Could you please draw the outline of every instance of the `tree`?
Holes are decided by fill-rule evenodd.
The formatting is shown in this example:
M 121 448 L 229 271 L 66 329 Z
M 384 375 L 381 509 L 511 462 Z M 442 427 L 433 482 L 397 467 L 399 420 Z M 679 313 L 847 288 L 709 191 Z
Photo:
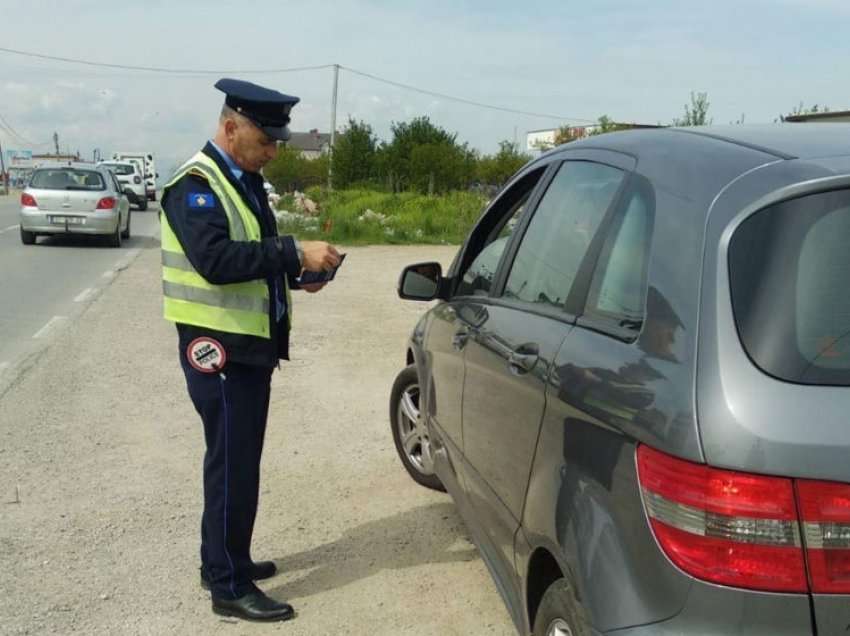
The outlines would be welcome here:
M 327 180 L 328 160 L 327 154 L 312 160 L 302 157 L 299 150 L 288 147 L 282 147 L 276 157 L 264 166 L 263 173 L 266 179 L 273 184 L 276 190 L 281 193 L 296 190 L 303 190 L 309 186 L 322 184 Z
M 335 187 L 344 188 L 358 182 L 372 181 L 377 176 L 376 167 L 376 156 L 378 141 L 371 127 L 364 122 L 355 120 L 349 116 L 347 127 L 337 139 L 333 152 L 333 179 Z
M 554 144 L 555 146 L 570 142 L 584 137 L 585 133 L 584 128 L 578 127 L 563 126 L 558 128 L 555 135 Z
M 598 118 L 598 122 L 596 126 L 590 129 L 587 136 L 593 136 L 616 131 L 630 129 L 632 125 L 614 122 L 608 115 L 603 115 Z
M 478 180 L 485 184 L 500 186 L 504 183 L 527 162 L 533 157 L 519 151 L 518 145 L 504 139 L 499 144 L 499 151 L 493 155 L 485 155 L 478 160 L 477 175 Z
M 398 191 L 406 189 L 412 185 L 413 177 L 411 170 L 411 159 L 415 147 L 425 145 L 444 145 L 448 147 L 457 147 L 455 134 L 451 134 L 430 122 L 428 116 L 420 116 L 408 122 L 394 123 L 390 126 L 394 137 L 391 142 L 382 148 L 381 166 L 391 183 L 391 189 Z M 429 162 L 421 155 L 418 161 L 419 169 Z M 424 153 L 433 157 L 434 150 Z
M 708 100 L 708 94 L 704 92 L 700 93 L 690 92 L 690 104 L 684 105 L 685 113 L 683 119 L 673 119 L 673 125 L 682 127 L 693 126 L 701 126 L 711 124 L 712 120 L 708 118 L 708 112 L 710 104 Z

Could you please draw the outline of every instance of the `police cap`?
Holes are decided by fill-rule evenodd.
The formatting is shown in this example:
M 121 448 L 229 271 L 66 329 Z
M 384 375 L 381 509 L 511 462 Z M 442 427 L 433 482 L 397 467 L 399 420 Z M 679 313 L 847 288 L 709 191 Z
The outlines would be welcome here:
M 297 97 L 286 95 L 272 89 L 267 88 L 242 80 L 224 78 L 215 83 L 215 87 L 226 94 L 225 105 L 249 119 L 270 137 L 282 141 L 288 140 L 290 136 L 288 125 L 290 118 L 289 114 L 292 107 L 301 100 Z

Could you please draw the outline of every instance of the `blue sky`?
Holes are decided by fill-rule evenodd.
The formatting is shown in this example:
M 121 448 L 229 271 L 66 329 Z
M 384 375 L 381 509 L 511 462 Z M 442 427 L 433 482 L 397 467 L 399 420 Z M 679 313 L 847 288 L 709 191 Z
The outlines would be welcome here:
M 751 0 L 692 3 L 668 1 L 521 2 L 483 1 L 250 1 L 142 0 L 135 2 L 0 0 L 0 47 L 121 64 L 216 70 L 301 67 L 336 63 L 399 82 L 476 101 L 570 118 L 562 120 L 501 113 L 403 90 L 341 71 L 337 125 L 341 128 L 348 115 L 369 122 L 381 138 L 388 138 L 390 123 L 424 114 L 483 152 L 492 152 L 502 138 L 524 142 L 525 132 L 607 115 L 617 120 L 663 124 L 680 115 L 691 91 L 708 92 L 714 122 L 725 124 L 744 116 L 749 123 L 770 122 L 802 101 L 849 110 L 847 36 L 850 31 L 850 2 L 835 0 Z M 0 113 L 21 135 L 34 142 L 47 142 L 57 130 L 61 145 L 91 157 L 91 150 L 150 149 L 160 157 L 160 172 L 168 171 L 212 134 L 223 96 L 211 87 L 219 75 L 180 76 L 101 69 L 0 53 Z M 293 130 L 330 128 L 331 69 L 280 74 L 232 74 L 302 97 L 294 113 Z M 0 131 L 4 147 L 25 145 Z

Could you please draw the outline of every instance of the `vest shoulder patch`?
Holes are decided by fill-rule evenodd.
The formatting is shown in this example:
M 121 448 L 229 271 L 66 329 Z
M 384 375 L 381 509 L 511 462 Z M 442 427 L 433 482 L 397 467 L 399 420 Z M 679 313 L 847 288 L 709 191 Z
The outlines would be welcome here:
M 189 208 L 198 209 L 211 209 L 215 207 L 216 203 L 215 197 L 212 192 L 204 192 L 200 193 L 194 192 L 187 195 L 187 204 Z

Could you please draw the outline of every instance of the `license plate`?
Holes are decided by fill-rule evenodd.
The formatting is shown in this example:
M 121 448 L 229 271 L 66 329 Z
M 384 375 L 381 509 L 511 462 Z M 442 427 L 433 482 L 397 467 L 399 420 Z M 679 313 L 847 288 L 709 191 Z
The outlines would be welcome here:
M 51 223 L 63 225 L 67 224 L 70 225 L 82 225 L 85 221 L 84 217 L 70 216 L 53 216 L 49 219 Z

